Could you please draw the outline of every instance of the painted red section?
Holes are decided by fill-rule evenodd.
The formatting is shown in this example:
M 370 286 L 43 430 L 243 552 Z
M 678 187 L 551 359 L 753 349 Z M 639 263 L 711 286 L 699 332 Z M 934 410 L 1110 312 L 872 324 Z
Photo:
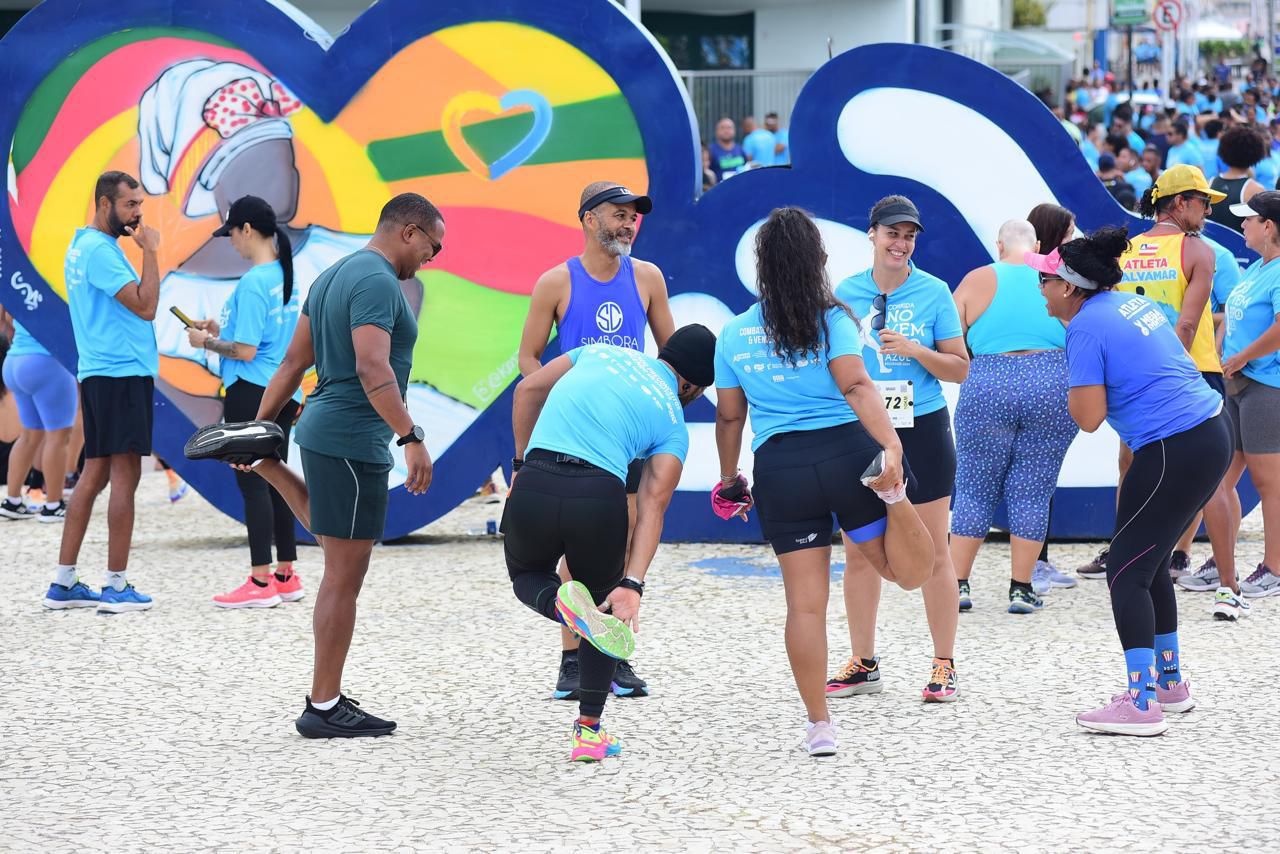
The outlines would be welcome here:
M 445 248 L 429 268 L 446 271 L 475 283 L 512 294 L 529 295 L 540 275 L 568 258 L 581 254 L 583 246 L 581 230 L 556 224 L 521 212 L 471 207 L 446 207 L 440 210 L 446 221 Z

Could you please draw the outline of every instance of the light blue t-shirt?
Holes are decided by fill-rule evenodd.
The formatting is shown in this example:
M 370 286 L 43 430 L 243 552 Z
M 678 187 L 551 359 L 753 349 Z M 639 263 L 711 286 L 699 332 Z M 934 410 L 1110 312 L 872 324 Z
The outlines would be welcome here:
M 967 336 L 968 346 L 975 356 L 1001 354 L 1018 351 L 1062 349 L 1065 345 L 1065 330 L 1062 323 L 1048 314 L 1046 300 L 1039 287 L 1038 272 L 1026 265 L 997 262 L 992 265 L 998 282 L 991 303 L 970 327 Z
M 629 463 L 659 454 L 674 454 L 683 464 L 689 445 L 683 409 L 676 391 L 676 375 L 664 364 L 640 352 L 611 345 L 595 344 L 573 349 L 567 354 L 574 365 L 552 388 L 530 438 L 527 450 L 540 449 L 574 456 L 605 469 L 625 482 Z
M 7 356 L 44 355 L 50 355 L 49 351 L 40 344 L 30 332 L 15 319 L 13 322 L 14 334 Z
M 1189 140 L 1181 144 L 1172 146 L 1168 149 L 1166 161 L 1166 169 L 1179 165 L 1190 165 L 1203 170 L 1203 162 L 1198 148 Z
M 1234 255 L 1223 246 L 1210 238 L 1201 235 L 1201 239 L 1210 245 L 1215 254 L 1215 269 L 1212 286 L 1210 303 L 1212 311 L 1221 311 L 1232 291 L 1241 279 L 1241 272 L 1239 264 Z
M 121 377 L 136 376 L 158 376 L 158 353 L 153 325 L 131 311 L 115 297 L 123 287 L 140 280 L 115 240 L 92 226 L 76 230 L 65 259 L 64 273 L 74 336 L 78 351 L 78 380 L 93 376 Z
M 1225 304 L 1226 332 L 1223 345 L 1224 359 L 1240 352 L 1259 338 L 1275 323 L 1280 311 L 1280 258 L 1267 263 L 1258 258 L 1245 272 L 1238 285 L 1231 293 Z M 1242 372 L 1249 378 L 1269 386 L 1280 388 L 1280 354 L 1273 352 L 1247 362 Z
M 760 166 L 770 166 L 775 164 L 775 137 L 773 133 L 764 128 L 757 128 L 745 137 L 742 143 L 743 150 L 751 157 L 752 162 Z
M 1145 148 L 1147 144 L 1146 140 L 1139 134 L 1135 130 L 1131 130 L 1127 137 L 1130 147 L 1135 153 L 1140 154 Z
M 1207 180 L 1211 180 L 1219 173 L 1218 162 L 1219 139 L 1203 139 L 1199 140 L 1202 163 L 1202 170 Z
M 829 371 L 829 360 L 843 356 L 862 356 L 862 344 L 857 323 L 840 308 L 831 308 L 826 315 L 828 331 L 825 345 L 820 352 L 797 358 L 794 365 L 781 358 L 765 333 L 761 305 L 757 303 L 727 323 L 717 340 L 715 364 L 715 384 L 717 388 L 741 388 L 747 399 L 749 416 L 754 436 L 752 447 L 753 452 L 775 434 L 828 428 L 857 420 Z
M 778 131 L 774 132 L 775 142 L 784 146 L 782 151 L 776 153 L 774 157 L 774 165 L 790 165 L 791 159 L 789 144 L 789 128 L 780 128 Z
M 1255 179 L 1263 186 L 1264 190 L 1274 190 L 1276 186 L 1278 177 L 1280 177 L 1280 162 L 1275 151 L 1271 151 L 1265 158 L 1255 165 Z
M 943 409 L 946 405 L 940 382 L 915 359 L 880 353 L 878 333 L 873 329 L 872 302 L 880 292 L 869 269 L 841 281 L 835 295 L 853 310 L 860 319 L 864 346 L 863 356 L 868 374 L 874 380 L 910 380 L 913 385 L 915 415 L 922 416 Z M 933 350 L 937 342 L 963 336 L 960 320 L 950 289 L 944 282 L 912 264 L 906 281 L 887 296 L 885 329 L 898 332 Z
M 1143 192 L 1152 186 L 1153 181 L 1150 175 L 1145 169 L 1139 167 L 1125 173 L 1124 178 L 1133 188 L 1140 199 Z
M 247 361 L 222 358 L 220 362 L 223 385 L 228 388 L 239 379 L 265 387 L 282 361 L 299 319 L 299 295 L 295 287 L 287 306 L 283 304 L 283 270 L 278 260 L 253 267 L 242 276 L 224 305 L 220 322 L 220 339 L 257 347 L 254 359 Z M 300 389 L 294 396 L 294 400 L 301 401 Z
M 1071 387 L 1104 385 L 1107 404 L 1106 420 L 1134 452 L 1155 441 L 1189 430 L 1219 412 L 1223 398 L 1207 384 L 1160 308 L 1146 297 L 1124 292 L 1108 291 L 1087 299 L 1067 328 L 1066 347 Z

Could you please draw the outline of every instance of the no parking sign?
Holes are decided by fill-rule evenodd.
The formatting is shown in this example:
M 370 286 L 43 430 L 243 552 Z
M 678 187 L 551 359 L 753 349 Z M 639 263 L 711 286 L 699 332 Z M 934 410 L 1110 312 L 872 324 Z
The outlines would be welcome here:
M 1185 17 L 1185 11 L 1180 0 L 1159 0 L 1154 9 L 1152 17 L 1154 27 L 1160 31 L 1173 32 L 1178 29 Z

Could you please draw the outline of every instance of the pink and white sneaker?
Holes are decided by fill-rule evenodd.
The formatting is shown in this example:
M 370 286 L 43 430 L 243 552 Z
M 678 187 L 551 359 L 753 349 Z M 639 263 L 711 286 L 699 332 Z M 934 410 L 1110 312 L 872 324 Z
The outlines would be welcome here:
M 282 602 L 295 602 L 304 598 L 305 594 L 300 577 L 296 571 L 290 575 L 287 581 L 281 582 L 278 577 L 273 577 L 273 582 Z
M 1191 692 L 1191 685 L 1187 679 L 1167 689 L 1156 685 L 1156 700 L 1165 713 L 1181 713 L 1188 712 L 1195 708 L 1197 703 Z
M 227 593 L 217 595 L 213 597 L 213 604 L 218 607 L 231 609 L 248 608 L 270 608 L 280 605 L 282 600 L 273 577 L 265 587 L 255 584 L 252 577 L 248 577 L 242 585 Z
M 1158 701 L 1149 702 L 1147 710 L 1142 710 L 1137 707 L 1132 696 L 1126 692 L 1113 697 L 1111 702 L 1101 709 L 1077 715 L 1076 722 L 1084 728 L 1101 733 L 1147 737 L 1163 734 L 1168 728 L 1168 723 L 1165 719 L 1161 705 Z

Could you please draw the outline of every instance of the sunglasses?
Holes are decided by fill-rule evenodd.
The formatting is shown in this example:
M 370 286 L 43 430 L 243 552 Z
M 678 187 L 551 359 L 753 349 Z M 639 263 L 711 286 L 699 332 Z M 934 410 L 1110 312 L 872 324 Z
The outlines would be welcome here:
M 881 292 L 873 300 L 871 304 L 874 314 L 871 323 L 872 329 L 877 332 L 883 330 L 886 324 L 886 318 L 885 314 L 887 305 L 887 296 Z
M 1054 275 L 1041 272 L 1038 274 L 1039 280 L 1039 285 L 1042 289 L 1049 282 L 1057 280 L 1061 280 L 1061 277 Z
M 436 242 L 430 235 L 427 229 L 416 223 L 409 223 L 415 228 L 423 234 L 431 245 L 433 250 L 432 259 L 439 255 L 443 248 L 443 244 Z

